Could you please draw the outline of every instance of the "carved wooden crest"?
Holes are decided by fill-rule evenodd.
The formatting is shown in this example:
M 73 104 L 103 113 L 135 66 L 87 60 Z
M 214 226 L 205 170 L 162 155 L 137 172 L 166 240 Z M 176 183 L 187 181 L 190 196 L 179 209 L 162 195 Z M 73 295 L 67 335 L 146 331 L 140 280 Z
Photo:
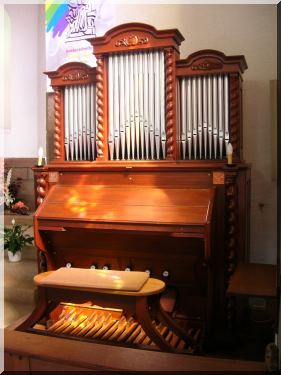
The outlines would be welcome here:
M 197 64 L 192 65 L 191 68 L 193 70 L 204 70 L 221 69 L 223 66 L 224 65 L 220 62 L 211 61 L 206 59 L 206 60 L 203 61 Z
M 83 80 L 89 78 L 89 75 L 86 73 L 82 71 L 74 71 L 76 72 L 69 73 L 63 76 L 62 79 L 64 81 L 72 81 Z
M 116 47 L 124 46 L 129 47 L 139 45 L 147 44 L 149 40 L 147 37 L 140 37 L 136 35 L 131 35 L 129 36 L 124 38 L 117 41 L 115 44 Z

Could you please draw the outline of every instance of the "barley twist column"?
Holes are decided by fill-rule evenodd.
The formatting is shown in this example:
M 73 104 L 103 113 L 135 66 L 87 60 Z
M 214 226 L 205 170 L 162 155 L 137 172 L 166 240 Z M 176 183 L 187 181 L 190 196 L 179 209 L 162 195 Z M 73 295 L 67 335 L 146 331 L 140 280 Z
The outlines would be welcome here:
M 55 118 L 54 135 L 54 158 L 57 159 L 61 159 L 62 155 L 62 142 L 61 138 L 62 134 L 61 128 L 62 130 L 62 118 L 61 114 L 62 108 L 62 95 L 61 91 L 57 86 L 53 89 L 55 90 L 54 95 L 54 101 L 55 115 L 54 113 Z
M 105 136 L 104 121 L 104 112 L 105 108 L 104 93 L 104 57 L 102 56 L 97 56 L 97 85 L 96 83 L 97 97 L 97 159 L 103 159 L 104 157 L 104 150 L 105 146 L 104 141 Z
M 230 277 L 234 272 L 236 267 L 237 261 L 237 245 L 238 223 L 238 217 L 237 213 L 238 207 L 238 199 L 236 179 L 237 179 L 237 175 L 236 171 L 230 171 L 226 173 L 225 179 L 226 191 L 226 257 L 226 265 L 226 282 L 225 289 L 227 289 Z M 226 314 L 228 327 L 231 328 L 233 324 L 235 305 L 233 298 L 229 296 L 226 300 Z
M 240 158 L 239 143 L 242 141 L 238 138 L 240 137 L 239 131 L 240 123 L 240 96 L 239 77 L 236 75 L 231 75 L 230 78 L 230 139 L 233 149 L 233 156 Z
M 165 78 L 166 84 L 166 125 L 167 147 L 167 159 L 176 159 L 176 143 L 175 122 L 175 110 L 176 106 L 175 99 L 175 90 L 176 86 L 175 73 L 175 56 L 172 48 L 170 48 L 165 50 L 165 56 L 166 74 Z
M 36 186 L 37 184 L 36 191 L 37 196 L 36 199 L 36 203 L 38 207 L 43 201 L 47 193 L 48 189 L 48 173 L 46 172 L 40 172 L 36 177 Z

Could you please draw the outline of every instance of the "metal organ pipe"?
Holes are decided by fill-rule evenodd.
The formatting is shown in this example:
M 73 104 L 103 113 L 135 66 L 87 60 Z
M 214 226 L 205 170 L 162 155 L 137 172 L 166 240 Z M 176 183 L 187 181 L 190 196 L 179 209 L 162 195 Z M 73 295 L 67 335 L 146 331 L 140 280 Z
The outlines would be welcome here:
M 66 160 L 69 160 L 69 151 L 70 147 L 69 142 L 69 125 L 68 127 L 69 121 L 69 90 L 65 90 L 64 95 L 64 110 L 65 128 L 65 142 L 64 140 L 65 146 L 65 154 Z
M 207 159 L 207 134 L 208 128 L 207 130 L 208 125 L 207 110 L 207 79 L 204 75 L 203 80 L 203 129 L 204 147 L 204 158 Z
M 86 160 L 90 158 L 90 109 L 91 103 L 90 88 L 88 84 L 86 87 L 86 145 L 87 143 L 86 152 Z
M 131 157 L 131 145 L 130 138 L 131 140 L 130 120 L 130 108 L 128 103 L 128 99 L 130 95 L 129 71 L 129 58 L 128 54 L 126 54 L 124 63 L 125 67 L 125 80 L 124 78 L 125 84 L 124 98 L 125 112 L 125 120 L 126 126 L 125 124 L 126 130 L 126 144 L 127 158 L 130 159 Z
M 156 152 L 156 159 L 160 160 L 160 90 L 161 90 L 160 86 L 159 71 L 160 73 L 159 58 L 159 53 L 155 51 L 154 60 L 154 73 L 155 101 L 155 118 L 154 125 L 155 123 L 154 129 L 154 133 Z
M 199 156 L 200 160 L 202 157 L 202 86 L 201 77 L 198 77 L 197 80 L 197 86 L 198 104 L 198 129 L 199 147 Z
M 95 160 L 95 155 L 96 113 L 96 91 L 94 83 L 87 85 L 76 85 L 66 86 L 64 90 L 64 122 L 65 144 L 65 154 L 66 160 Z
M 120 138 L 119 140 L 120 135 L 120 131 L 119 120 L 120 120 L 119 115 L 119 73 L 118 75 L 119 67 L 119 60 L 116 55 L 113 58 L 114 87 L 114 118 L 114 146 L 116 159 L 119 160 L 119 150 Z
M 130 56 L 129 54 L 129 78 L 130 86 L 129 84 L 130 90 L 129 100 L 130 110 L 130 123 L 131 139 L 132 159 L 136 158 L 135 157 L 135 118 L 134 99 L 134 78 L 133 69 L 134 57 L 132 53 Z
M 179 131 L 182 153 L 182 159 L 199 159 L 221 159 L 226 156 L 226 147 L 230 140 L 229 135 L 229 78 L 227 74 L 222 74 L 217 76 L 215 75 L 188 77 L 182 77 L 178 79 L 179 88 L 178 93 L 178 117 L 180 120 L 180 127 Z
M 223 139 L 224 135 L 223 122 L 223 87 L 222 76 L 219 76 L 218 79 L 218 107 L 219 127 L 219 145 L 220 159 L 222 159 L 223 147 Z
M 141 158 L 143 161 L 144 157 L 144 100 L 143 93 L 144 95 L 143 88 L 143 61 L 141 53 L 140 55 L 139 53 L 138 58 L 139 69 L 137 73 L 138 75 L 138 82 L 139 82 L 138 86 L 139 92 L 138 91 L 139 101 L 139 117 L 140 137 Z
M 69 90 L 69 123 L 65 125 L 65 127 L 69 126 L 69 133 L 70 151 L 70 160 L 74 160 L 74 139 L 73 116 L 73 110 L 74 106 L 73 99 L 73 88 L 72 86 L 68 87 L 70 88 L 66 87 L 66 90 Z
M 134 52 L 130 53 L 109 55 L 108 62 L 108 79 L 109 129 L 108 138 L 110 159 L 119 159 L 120 154 L 123 159 L 134 159 L 138 160 L 153 159 L 160 159 L 165 157 L 166 149 L 165 99 L 165 70 L 164 51 L 158 51 L 140 52 Z M 114 132 L 114 143 L 112 143 L 112 132 Z
M 208 78 L 208 131 L 209 149 L 209 158 L 212 159 L 212 135 L 213 125 L 212 106 L 212 101 L 213 103 L 212 94 L 212 78 L 210 75 Z
M 90 109 L 90 131 L 91 159 L 94 159 L 95 157 L 95 148 L 96 142 L 95 144 L 96 125 L 96 91 L 94 85 L 90 85 L 90 104 L 91 102 Z
M 120 61 L 119 79 L 120 95 L 120 130 L 121 150 L 121 156 L 123 161 L 125 158 L 125 109 L 124 92 L 125 94 L 124 80 L 121 78 L 124 77 L 124 58 L 125 57 L 121 56 Z
M 78 127 L 78 121 L 77 124 L 80 140 L 82 137 L 82 141 L 81 143 L 82 149 L 80 148 L 80 160 L 87 160 L 87 138 L 86 140 L 87 134 L 86 136 L 87 130 L 87 119 L 86 115 L 87 111 L 86 94 L 86 87 L 82 85 L 82 111 L 80 110 L 82 113 L 82 134 L 81 131 L 81 126 Z M 78 155 L 78 147 L 77 149 L 77 157 Z M 78 106 L 79 110 L 81 107 L 79 108 Z M 79 145 L 80 146 L 80 142 Z
M 226 74 L 224 77 L 224 115 L 225 133 L 225 147 L 227 150 L 227 146 L 230 140 L 229 131 L 229 78 Z
M 78 93 L 78 108 L 80 108 L 80 110 L 78 112 L 78 120 L 81 125 L 82 123 L 82 125 L 84 129 L 85 125 L 84 116 L 85 115 L 83 111 L 84 109 L 84 100 L 82 97 L 82 87 L 80 86 L 79 85 L 77 89 Z M 83 132 L 82 134 L 82 128 L 79 128 L 79 133 L 78 137 L 79 149 L 82 151 L 84 151 L 84 143 L 86 140 L 86 136 L 84 130 L 83 128 Z M 80 158 L 86 160 L 85 155 L 83 158 L 83 152 Z
M 145 149 L 146 159 L 149 159 L 149 124 L 148 120 L 149 118 L 148 112 L 149 114 L 149 97 L 148 76 L 148 55 L 146 54 L 142 54 L 143 62 L 143 78 L 144 98 L 144 114 L 143 112 L 144 120 L 144 133 Z
M 148 70 L 149 78 L 149 127 L 150 141 L 150 145 L 151 159 L 154 159 L 154 108 L 154 100 L 155 96 L 154 89 L 154 76 L 153 57 L 153 53 L 149 51 L 149 72 Z
M 192 119 L 193 121 L 192 126 L 193 142 L 193 146 L 194 148 L 193 153 L 194 159 L 197 159 L 197 128 L 198 124 L 197 105 L 197 92 L 196 77 L 193 77 L 192 80 Z
M 166 155 L 166 136 L 165 115 L 165 68 L 164 53 L 162 52 L 163 53 L 160 52 L 159 60 L 160 80 L 160 125 L 161 133 L 162 153 L 164 159 Z
M 139 79 L 138 73 L 139 69 L 138 62 L 138 56 L 136 53 L 134 56 L 133 62 L 134 68 L 133 66 L 134 86 L 134 97 L 135 103 L 134 101 L 135 111 L 135 130 L 136 144 L 136 148 L 137 160 L 141 159 L 140 158 L 139 145 L 140 147 L 140 127 L 139 106 L 139 83 L 138 79 Z
M 113 139 L 113 128 L 114 120 L 113 115 L 114 111 L 113 102 L 113 67 L 112 56 L 109 56 L 108 66 L 109 86 L 109 125 L 108 136 L 109 152 L 109 156 L 110 160 L 113 160 L 113 152 L 114 148 Z
M 188 151 L 188 155 L 189 159 L 191 159 L 192 147 L 192 109 L 191 111 L 192 105 L 192 99 L 191 82 L 191 78 L 187 78 L 185 81 L 187 85 L 187 131 Z
M 218 130 L 218 107 L 217 88 L 217 78 L 215 75 L 212 80 L 213 82 L 213 133 L 214 153 L 214 157 L 216 160 L 217 156 L 217 150 Z

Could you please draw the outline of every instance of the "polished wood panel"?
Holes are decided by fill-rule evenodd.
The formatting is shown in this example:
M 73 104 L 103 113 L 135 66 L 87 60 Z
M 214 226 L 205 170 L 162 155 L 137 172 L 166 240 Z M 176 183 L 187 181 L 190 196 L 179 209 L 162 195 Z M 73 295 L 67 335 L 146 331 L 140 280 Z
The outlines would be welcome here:
M 23 367 L 17 367 L 17 358 L 22 357 L 30 363 L 31 369 L 38 370 L 46 369 L 56 371 L 60 369 L 73 370 L 79 369 L 79 371 L 87 369 L 99 371 L 105 370 L 134 371 L 216 371 L 264 371 L 264 363 L 260 362 L 215 358 L 203 356 L 184 356 L 180 354 L 164 353 L 152 351 L 146 351 L 129 348 L 112 346 L 92 343 L 91 345 L 85 342 L 70 340 L 62 338 L 49 337 L 5 329 L 5 354 L 10 357 L 9 362 L 5 362 L 5 370 L 19 370 Z M 59 369 L 57 366 L 59 362 Z M 49 367 L 42 367 L 46 365 Z
M 230 295 L 250 296 L 265 297 L 271 297 L 275 298 L 277 295 L 277 265 L 250 263 L 239 263 L 233 275 L 230 279 L 229 288 L 228 286 L 227 293 Z
M 64 186 L 56 185 L 50 191 L 47 198 L 37 212 L 41 219 L 47 219 L 78 220 L 94 222 L 94 221 L 110 223 L 156 223 L 187 226 L 190 225 L 207 225 L 210 221 L 212 210 L 214 196 L 214 192 L 209 189 L 182 189 L 130 188 L 124 189 L 112 186 L 103 187 L 82 185 Z

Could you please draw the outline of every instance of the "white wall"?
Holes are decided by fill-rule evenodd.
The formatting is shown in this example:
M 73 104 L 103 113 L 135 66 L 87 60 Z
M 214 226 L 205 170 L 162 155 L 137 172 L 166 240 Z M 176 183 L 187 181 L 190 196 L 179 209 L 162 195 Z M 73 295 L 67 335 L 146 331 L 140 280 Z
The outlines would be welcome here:
M 244 156 L 246 161 L 252 164 L 251 261 L 270 263 L 276 263 L 276 183 L 272 178 L 272 143 L 269 81 L 277 78 L 276 52 L 277 18 L 277 7 L 272 5 L 134 5 L 115 5 L 116 25 L 125 22 L 144 22 L 159 28 L 178 28 L 186 39 L 181 45 L 181 59 L 189 54 L 200 49 L 217 49 L 227 54 L 244 54 L 249 67 L 244 76 Z M 11 119 L 11 131 L 6 136 L 6 156 L 35 156 L 39 145 L 43 145 L 45 134 L 45 111 L 44 107 L 45 95 L 42 89 L 42 79 L 44 48 L 44 39 L 42 33 L 42 14 L 38 5 L 18 5 L 7 7 L 12 23 L 12 98 L 13 107 Z M 38 13 L 41 21 L 38 26 Z
M 42 109 L 42 100 L 44 100 L 44 88 L 41 83 L 42 63 L 44 67 L 44 53 L 45 49 L 44 40 L 40 32 L 41 26 L 39 28 L 39 5 L 6 5 L 5 9 L 10 19 L 11 34 L 10 37 L 11 44 L 10 53 L 10 97 L 7 117 L 8 121 L 6 125 L 4 146 L 5 152 L 5 157 L 37 157 L 38 149 L 39 144 L 45 146 L 45 116 Z M 44 32 L 44 19 L 41 18 L 41 23 Z M 38 48 L 40 43 L 40 51 Z

